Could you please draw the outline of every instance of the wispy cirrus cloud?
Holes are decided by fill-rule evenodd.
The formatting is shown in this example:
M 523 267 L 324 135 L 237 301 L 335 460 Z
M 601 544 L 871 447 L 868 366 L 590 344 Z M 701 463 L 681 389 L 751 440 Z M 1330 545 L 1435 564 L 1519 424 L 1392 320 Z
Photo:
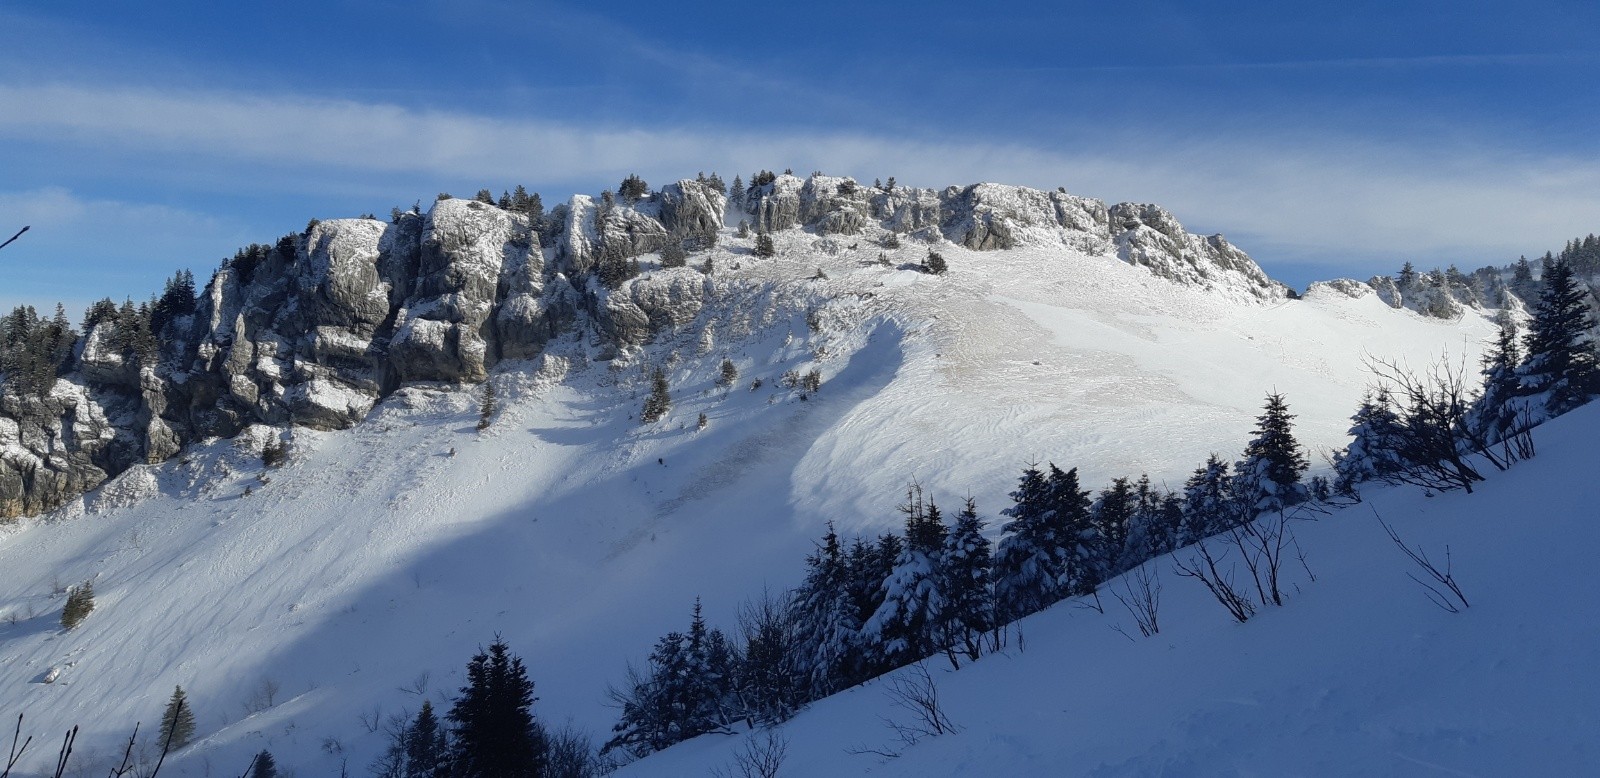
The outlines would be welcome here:
M 789 132 L 780 127 L 586 126 L 555 120 L 422 110 L 387 103 L 222 91 L 176 91 L 70 84 L 36 85 L 0 84 L 0 134 L 37 143 L 120 150 L 132 157 L 155 151 L 238 165 L 293 167 L 310 188 L 330 179 L 377 175 L 422 180 L 441 178 L 538 182 L 609 182 L 632 170 L 658 182 L 703 170 L 746 171 L 767 167 L 826 170 L 866 178 L 894 175 L 902 182 L 936 186 L 985 180 L 1049 187 L 1107 199 L 1159 202 L 1188 225 L 1231 234 L 1266 263 L 1381 256 L 1463 262 L 1499 261 L 1590 229 L 1600 206 L 1600 162 L 1460 142 L 1425 146 L 1307 133 L 1186 137 L 1178 132 L 1119 132 L 1093 148 L 1045 148 L 976 137 L 910 137 L 862 132 Z

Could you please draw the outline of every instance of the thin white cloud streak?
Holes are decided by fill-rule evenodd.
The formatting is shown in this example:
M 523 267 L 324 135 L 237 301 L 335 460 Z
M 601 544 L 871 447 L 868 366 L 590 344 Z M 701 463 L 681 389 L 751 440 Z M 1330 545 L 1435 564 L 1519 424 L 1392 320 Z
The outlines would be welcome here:
M 1076 194 L 1162 203 L 1193 227 L 1251 236 L 1282 256 L 1257 256 L 1264 261 L 1379 255 L 1437 258 L 1459 254 L 1465 263 L 1534 251 L 1592 229 L 1600 207 L 1600 165 L 1593 160 L 1511 153 L 1463 144 L 1432 148 L 1338 137 L 1263 137 L 1187 138 L 1174 134 L 1119 135 L 1097 148 L 1050 150 L 984 139 L 935 141 L 843 132 L 808 134 L 758 128 L 706 131 L 684 128 L 593 128 L 546 120 L 521 120 L 411 109 L 390 104 L 217 92 L 175 92 L 68 85 L 32 86 L 0 85 L 0 134 L 46 143 L 77 144 L 102 150 L 179 152 L 198 157 L 193 164 L 254 164 L 288 166 L 304 175 L 308 185 L 361 173 L 504 181 L 607 181 L 634 170 L 654 182 L 703 170 L 739 171 L 790 166 L 804 173 L 815 168 L 867 178 L 894 175 L 902 182 L 929 185 L 994 181 L 1049 187 L 1062 185 Z

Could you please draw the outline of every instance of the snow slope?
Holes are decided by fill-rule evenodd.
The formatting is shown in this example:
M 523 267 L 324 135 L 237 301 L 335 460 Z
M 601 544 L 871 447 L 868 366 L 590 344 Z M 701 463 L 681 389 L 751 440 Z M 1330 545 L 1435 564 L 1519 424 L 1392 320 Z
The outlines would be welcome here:
M 1249 305 L 1169 282 L 1113 258 L 1039 247 L 981 253 L 941 244 L 952 270 L 942 278 L 876 264 L 877 252 L 793 230 L 777 234 L 779 258 L 759 261 L 731 237 L 716 257 L 724 304 L 706 307 L 681 334 L 610 362 L 589 362 L 587 343 L 554 344 L 535 363 L 505 364 L 493 379 L 504 406 L 487 433 L 475 433 L 478 393 L 451 386 L 409 388 L 387 399 L 356 429 L 328 434 L 295 429 L 290 464 L 263 474 L 258 452 L 272 429 L 192 448 L 180 461 L 137 469 L 67 509 L 0 530 L 0 698 L 43 740 L 78 722 L 82 763 L 108 758 L 137 720 L 152 724 L 176 684 L 190 692 L 201 739 L 162 772 L 187 776 L 239 769 L 262 747 L 304 775 L 363 770 L 386 741 L 370 720 L 415 709 L 424 693 L 440 704 L 461 685 L 465 659 L 499 633 L 527 660 L 541 700 L 535 710 L 554 724 L 567 718 L 603 737 L 613 718 L 603 691 L 665 631 L 682 628 L 697 595 L 714 623 L 727 624 L 745 596 L 798 582 L 802 558 L 829 519 L 847 533 L 899 527 L 894 505 L 912 477 L 946 504 L 970 492 L 993 517 L 1024 463 L 1045 459 L 1080 468 L 1089 486 L 1145 471 L 1175 487 L 1209 452 L 1238 453 L 1266 390 L 1284 391 L 1313 450 L 1339 445 L 1362 388 L 1364 354 L 1423 363 L 1446 349 L 1472 360 L 1492 327 L 1476 313 L 1450 323 L 1331 293 L 1275 305 Z M 668 365 L 676 405 L 663 422 L 646 428 L 635 421 L 653 364 Z M 60 632 L 61 587 L 93 577 L 99 607 L 75 632 Z M 777 381 L 782 372 L 821 369 L 824 388 L 806 401 Z M 1220 614 L 1180 605 L 1174 586 L 1173 629 Z M 1146 654 L 1156 649 L 1090 642 L 1082 653 Z M 734 388 L 713 384 L 724 355 L 742 371 Z M 1056 622 L 1053 614 L 1029 629 L 1029 643 L 1043 645 Z M 913 244 L 890 254 L 901 265 L 921 260 L 927 247 Z
M 1283 608 L 1267 607 L 1246 624 L 1235 624 L 1196 582 L 1174 576 L 1171 556 L 1151 561 L 1161 577 L 1160 633 L 1133 641 L 1111 628 L 1137 636 L 1131 616 L 1108 596 L 1104 615 L 1069 601 L 1022 621 L 1023 642 L 954 673 L 943 660 L 928 661 L 945 713 L 961 731 L 924 740 L 892 760 L 851 751 L 890 748 L 896 740 L 882 720 L 914 721 L 886 697 L 886 678 L 818 702 L 777 730 L 789 750 L 784 775 L 958 776 L 967 775 L 1261 775 L 1484 776 L 1592 774 L 1600 749 L 1600 627 L 1591 616 L 1600 604 L 1589 578 L 1600 533 L 1595 517 L 1600 487 L 1592 476 L 1599 403 L 1537 429 L 1538 457 L 1492 477 L 1478 492 L 1428 495 L 1417 489 L 1372 488 L 1367 503 L 1293 526 L 1316 580 L 1294 569 L 1295 588 Z M 1405 574 L 1417 571 L 1383 534 L 1374 511 L 1441 564 L 1447 547 L 1470 607 L 1454 615 L 1434 606 Z M 730 768 L 747 735 L 702 737 L 634 763 L 620 775 L 701 775 Z

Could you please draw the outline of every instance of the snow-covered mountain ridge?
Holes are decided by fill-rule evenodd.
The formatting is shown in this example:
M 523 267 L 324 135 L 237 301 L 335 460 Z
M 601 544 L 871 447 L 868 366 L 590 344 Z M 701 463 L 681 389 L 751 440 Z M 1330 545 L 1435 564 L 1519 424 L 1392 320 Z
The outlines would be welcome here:
M 441 199 L 426 213 L 397 214 L 392 224 L 362 219 L 322 220 L 270 247 L 253 247 L 220 269 L 202 293 L 197 311 L 153 335 L 162 342 L 156 359 L 138 359 L 112 319 L 93 326 L 64 380 L 42 396 L 10 391 L 0 404 L 0 515 L 14 516 L 53 508 L 134 464 L 164 461 L 189 442 L 233 435 L 253 422 L 341 429 L 359 421 L 379 399 L 406 383 L 480 381 L 500 360 L 535 358 L 550 339 L 564 334 L 588 337 L 603 360 L 685 327 L 703 305 L 714 304 L 751 275 L 733 266 L 758 262 L 726 221 L 749 221 L 757 231 L 803 231 L 807 239 L 785 240 L 785 254 L 767 261 L 799 274 L 814 269 L 813 255 L 876 257 L 878 243 L 956 244 L 977 250 L 1059 247 L 1069 256 L 1111 256 L 1244 304 L 1273 303 L 1289 293 L 1220 236 L 1191 236 L 1164 210 L 1152 205 L 1113 205 L 1070 195 L 990 184 L 943 190 L 861 187 L 845 178 L 781 176 L 745 192 L 743 206 L 730 213 L 724 193 L 704 181 L 682 180 L 636 202 L 609 205 L 581 195 L 556 210 L 542 236 L 528 215 L 471 200 Z M 655 272 L 606 288 L 598 278 L 661 267 L 658 251 L 687 237 L 721 245 L 694 256 L 717 270 Z M 885 250 L 891 263 L 921 262 L 925 246 Z
M 384 742 L 360 717 L 415 709 L 419 695 L 404 691 L 426 670 L 436 704 L 460 685 L 460 661 L 498 631 L 529 660 L 544 716 L 603 732 L 612 720 L 602 691 L 703 595 L 709 617 L 725 625 L 744 596 L 794 585 L 802 558 L 830 519 L 847 534 L 893 528 L 906 481 L 917 478 L 942 505 L 970 492 L 991 521 L 1027 461 L 1077 466 L 1089 487 L 1142 472 L 1174 486 L 1212 451 L 1237 452 L 1268 389 L 1288 395 L 1302 441 L 1319 451 L 1340 444 L 1362 386 L 1365 355 L 1425 363 L 1444 349 L 1471 358 L 1494 328 L 1476 311 L 1449 322 L 1318 289 L 1300 300 L 1254 291 L 1241 270 L 1209 268 L 1215 284 L 1175 283 L 1187 261 L 1158 276 L 1091 232 L 1062 225 L 1095 209 L 1051 206 L 1049 227 L 991 215 L 1016 244 L 1000 251 L 928 217 L 939 193 L 902 196 L 897 249 L 880 246 L 890 231 L 868 224 L 851 236 L 848 205 L 804 206 L 804 185 L 778 177 L 743 217 L 773 229 L 774 258 L 712 216 L 721 205 L 690 180 L 633 206 L 573 199 L 560 238 L 539 252 L 526 219 L 491 206 L 444 199 L 427 216 L 319 222 L 295 249 L 224 269 L 193 316 L 194 356 L 205 367 L 177 383 L 114 355 L 100 327 L 87 338 L 76 374 L 37 402 L 66 423 L 12 428 L 8 462 L 40 448 L 58 463 L 95 443 L 157 459 L 137 439 L 188 441 L 201 417 L 221 426 L 171 460 L 137 465 L 89 496 L 65 494 L 51 513 L 15 524 L 1 536 L 0 695 L 26 711 L 37 733 L 81 722 L 85 747 L 108 751 L 135 719 L 151 722 L 175 684 L 190 690 L 203 739 L 180 755 L 176 769 L 194 775 L 267 746 L 305 774 L 363 768 Z M 653 241 L 651 223 L 686 232 L 721 223 L 718 248 L 690 256 L 692 267 L 660 268 L 647 250 L 638 276 L 607 290 L 592 273 Z M 60 586 L 93 578 L 100 606 L 77 630 L 59 633 Z M 636 421 L 655 367 L 667 373 L 674 406 L 660 423 Z M 463 382 L 491 380 L 502 404 L 485 433 L 476 432 L 480 393 Z M 287 440 L 290 460 L 281 470 L 262 467 L 263 446 Z M 265 680 L 281 687 L 275 704 L 247 712 L 244 705 Z M 788 187 L 812 225 L 784 228 Z M 787 386 L 783 376 L 819 371 L 820 392 Z M 931 248 L 949 261 L 942 277 L 916 270 Z M 1066 203 L 1061 194 L 1003 188 L 1030 202 Z M 724 358 L 740 371 L 732 386 L 717 383 Z

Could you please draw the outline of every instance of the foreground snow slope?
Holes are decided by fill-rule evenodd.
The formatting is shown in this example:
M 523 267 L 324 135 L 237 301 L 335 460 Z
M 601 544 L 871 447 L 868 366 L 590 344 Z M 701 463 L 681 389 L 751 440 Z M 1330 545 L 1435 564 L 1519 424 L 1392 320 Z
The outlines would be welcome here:
M 1491 329 L 1479 315 L 1447 323 L 1336 294 L 1273 305 L 1244 304 L 1167 282 L 1113 258 L 1042 248 L 980 253 L 942 246 L 952 270 L 943 278 L 875 265 L 877 250 L 817 249 L 809 234 L 780 233 L 778 260 L 718 259 L 718 281 L 746 291 L 702 311 L 682 335 L 610 363 L 586 361 L 586 343 L 554 344 L 538 362 L 505 366 L 494 379 L 504 406 L 488 433 L 476 433 L 477 393 L 448 387 L 404 389 L 353 431 L 325 433 L 295 430 L 292 462 L 261 480 L 260 445 L 269 431 L 191 449 L 181 462 L 136 469 L 81 503 L 0 533 L 0 699 L 45 740 L 75 722 L 85 726 L 79 749 L 84 762 L 107 757 L 136 721 L 153 722 L 176 684 L 190 691 L 201 740 L 178 756 L 173 775 L 237 769 L 264 746 L 303 774 L 364 769 L 386 741 L 363 720 L 416 709 L 422 692 L 441 704 L 457 689 L 468 656 L 499 633 L 528 661 L 547 720 L 571 719 L 602 736 L 612 720 L 603 689 L 664 632 L 685 626 L 693 597 L 704 596 L 709 618 L 726 625 L 745 596 L 797 583 L 803 557 L 830 519 L 848 533 L 899 528 L 895 506 L 908 479 L 918 478 L 941 503 L 972 493 L 988 517 L 1000 509 L 1024 462 L 1046 460 L 1080 468 L 1090 486 L 1143 471 L 1175 487 L 1210 451 L 1237 454 L 1267 389 L 1284 391 L 1312 448 L 1338 446 L 1365 381 L 1359 364 L 1366 353 L 1423 363 L 1443 350 L 1472 355 Z M 645 428 L 636 421 L 649 364 L 669 364 L 675 404 L 664 422 Z M 60 587 L 94 577 L 99 608 L 75 632 L 59 632 Z M 783 371 L 821 369 L 824 388 L 806 401 L 777 383 Z M 1153 653 L 1154 640 L 1138 647 L 1094 642 L 1068 649 L 1076 656 Z M 736 361 L 742 377 L 731 390 L 713 384 L 724 355 Z M 1176 603 L 1173 626 L 1218 615 Z M 927 249 L 910 245 L 895 259 L 916 262 Z M 1166 677 L 1153 655 L 1144 679 Z M 1029 632 L 1041 646 L 1052 620 Z
M 1105 615 L 1067 602 L 1021 623 L 1026 642 L 953 673 L 942 659 L 929 662 L 945 712 L 962 731 L 922 741 L 894 760 L 849 752 L 890 747 L 895 741 L 882 719 L 913 723 L 914 717 L 889 703 L 883 679 L 817 703 L 777 731 L 789 744 L 785 775 L 965 776 L 1128 775 L 1308 775 L 1483 776 L 1592 774 L 1600 749 L 1600 625 L 1593 617 L 1600 605 L 1592 580 L 1594 549 L 1600 546 L 1600 484 L 1593 478 L 1600 409 L 1597 403 L 1538 429 L 1539 457 L 1496 475 L 1473 495 L 1375 487 L 1363 504 L 1294 527 L 1316 581 L 1294 569 L 1295 589 L 1283 608 L 1268 607 L 1245 625 L 1233 623 L 1197 583 L 1172 574 L 1172 556 L 1151 561 L 1161 576 L 1160 634 L 1131 642 L 1112 627 L 1137 635 L 1130 615 L 1108 596 Z M 1390 543 L 1373 512 L 1442 564 L 1447 546 L 1470 608 L 1454 615 L 1432 605 L 1406 572 L 1420 572 Z M 622 775 L 699 776 L 732 764 L 746 737 L 705 736 L 631 765 Z

